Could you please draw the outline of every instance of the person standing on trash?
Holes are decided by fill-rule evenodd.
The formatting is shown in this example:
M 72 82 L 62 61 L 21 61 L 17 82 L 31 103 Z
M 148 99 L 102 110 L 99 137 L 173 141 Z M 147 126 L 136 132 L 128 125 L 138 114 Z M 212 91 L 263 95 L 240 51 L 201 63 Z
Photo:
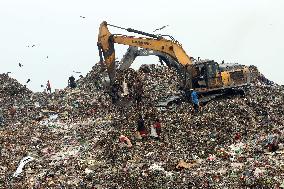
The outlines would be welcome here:
M 17 111 L 15 106 L 13 104 L 9 110 L 9 113 L 11 117 L 14 117 L 16 113 L 16 111 Z
M 69 77 L 68 82 L 68 86 L 73 89 L 76 88 L 77 85 L 76 84 L 74 76 L 73 75 Z
M 191 98 L 191 92 L 187 87 L 185 90 L 184 88 L 185 99 L 186 97 L 186 102 L 191 102 L 192 101 Z
M 46 86 L 47 92 L 51 93 L 51 85 L 49 80 L 48 79 Z
M 155 121 L 154 125 L 153 126 L 156 131 L 157 137 L 155 138 L 160 139 L 161 129 L 161 124 L 159 119 L 157 118 Z
M 191 100 L 193 104 L 194 111 L 197 112 L 199 111 L 199 101 L 197 92 L 192 89 L 190 89 L 191 95 Z
M 100 76 L 96 76 L 94 80 L 94 83 L 97 90 L 101 90 L 102 88 L 101 84 L 101 80 Z
M 146 133 L 145 122 L 142 115 L 140 113 L 138 118 L 137 125 L 137 130 L 142 138 L 142 139 L 146 137 L 147 131 Z
M 134 86 L 134 94 L 135 100 L 138 106 L 140 104 L 142 100 L 143 90 L 143 85 L 141 81 L 137 80 L 137 81 Z
M 119 102 L 119 90 L 120 90 L 118 82 L 117 81 L 112 85 L 111 90 L 111 95 L 113 104 L 115 104 L 118 100 Z
M 128 97 L 129 93 L 128 88 L 128 83 L 127 85 L 126 80 L 124 77 L 124 80 L 122 84 L 123 94 L 122 92 L 123 97 Z

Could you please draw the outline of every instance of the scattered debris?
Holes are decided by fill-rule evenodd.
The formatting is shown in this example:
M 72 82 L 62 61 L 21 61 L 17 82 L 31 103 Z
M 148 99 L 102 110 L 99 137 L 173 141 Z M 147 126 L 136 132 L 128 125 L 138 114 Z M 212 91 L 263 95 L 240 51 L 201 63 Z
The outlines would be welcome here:
M 13 175 L 13 177 L 17 177 L 20 173 L 22 173 L 24 166 L 29 162 L 33 160 L 34 160 L 34 158 L 30 156 L 26 156 L 28 157 L 25 157 L 21 160 L 17 169 Z
M 183 160 L 180 160 L 177 166 L 175 167 L 178 169 L 184 168 L 189 169 L 195 166 L 196 165 L 198 164 L 196 162 L 192 163 L 187 163 Z
M 117 73 L 117 83 L 120 87 L 118 91 L 118 104 L 113 104 L 105 78 L 107 73 L 101 70 L 100 65 L 96 64 L 90 73 L 76 81 L 77 85 L 75 89 L 68 88 L 56 91 L 50 94 L 42 93 L 34 93 L 5 74 L 0 74 L 0 117 L 2 125 L 0 129 L 0 186 L 5 188 L 157 188 L 268 188 L 283 187 L 283 170 L 284 161 L 283 157 L 284 99 L 284 87 L 257 78 L 258 72 L 254 70 L 256 78 L 250 88 L 247 88 L 245 97 L 239 96 L 223 97 L 212 100 L 202 107 L 199 113 L 193 114 L 191 110 L 191 104 L 183 102 L 162 107 L 158 106 L 159 101 L 181 93 L 177 87 L 178 76 L 174 69 L 159 65 L 147 65 L 148 74 L 141 70 L 135 71 L 130 69 Z M 147 136 L 142 140 L 136 139 L 137 123 L 138 115 L 142 115 L 144 120 L 145 133 L 149 133 L 157 117 L 162 125 L 162 130 L 159 141 Z M 140 104 L 135 103 L 135 88 L 137 77 L 141 82 L 142 95 Z M 18 162 L 29 153 L 36 161 L 28 159 L 17 167 Z M 128 137 L 123 139 L 129 147 L 123 147 L 119 141 L 121 134 Z M 269 144 L 278 143 L 276 151 L 270 151 Z M 10 180 L 10 175 L 17 175 L 22 172 L 21 177 Z M 125 90 L 125 81 L 127 85 L 128 95 L 124 96 Z
M 128 148 L 132 147 L 131 140 L 130 142 L 129 138 L 123 135 L 120 135 L 119 139 L 121 143 L 126 144 L 126 145 Z

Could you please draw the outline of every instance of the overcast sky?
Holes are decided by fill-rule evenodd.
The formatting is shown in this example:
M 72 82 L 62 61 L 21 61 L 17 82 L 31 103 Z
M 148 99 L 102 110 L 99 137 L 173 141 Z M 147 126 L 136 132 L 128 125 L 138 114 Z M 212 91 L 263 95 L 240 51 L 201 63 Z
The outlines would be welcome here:
M 0 73 L 11 71 L 11 76 L 23 84 L 29 79 L 32 81 L 26 85 L 34 91 L 42 91 L 41 85 L 45 85 L 48 78 L 53 88 L 66 88 L 68 77 L 73 74 L 77 79 L 79 75 L 72 71 L 81 71 L 83 75 L 89 72 L 94 64 L 98 62 L 99 58 L 96 44 L 99 25 L 104 20 L 112 24 L 125 27 L 129 27 L 151 33 L 154 29 L 166 25 L 170 26 L 161 31 L 162 34 L 169 34 L 173 36 L 180 42 L 187 53 L 191 56 L 212 59 L 218 62 L 225 60 L 225 62 L 236 62 L 247 65 L 256 65 L 262 73 L 270 79 L 280 84 L 284 84 L 283 64 L 284 26 L 283 0 L 149 0 L 138 1 L 128 0 L 110 0 L 106 1 L 88 0 L 0 0 Z M 154 57 L 140 57 L 135 62 L 137 66 L 143 63 L 157 63 L 158 59 Z M 126 47 L 116 44 L 118 58 L 122 57 Z M 126 34 L 126 31 L 119 31 L 110 27 L 111 32 Z M 24 64 L 19 68 L 18 63 Z

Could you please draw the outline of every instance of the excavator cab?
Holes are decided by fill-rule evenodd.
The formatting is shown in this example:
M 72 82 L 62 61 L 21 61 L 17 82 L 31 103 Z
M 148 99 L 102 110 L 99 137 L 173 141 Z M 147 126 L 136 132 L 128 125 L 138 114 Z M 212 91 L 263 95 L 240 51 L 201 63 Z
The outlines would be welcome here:
M 223 86 L 222 80 L 221 73 L 218 63 L 215 62 L 210 60 L 210 61 L 206 60 L 206 61 L 195 62 L 197 63 L 193 64 L 193 72 L 192 87 L 197 91 L 204 92 L 209 90 L 212 89 L 218 88 Z

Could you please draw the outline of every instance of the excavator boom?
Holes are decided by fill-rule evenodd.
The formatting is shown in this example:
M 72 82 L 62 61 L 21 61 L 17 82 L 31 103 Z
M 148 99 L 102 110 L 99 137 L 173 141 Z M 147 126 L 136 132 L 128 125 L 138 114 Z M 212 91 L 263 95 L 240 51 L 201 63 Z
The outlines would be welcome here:
M 137 33 L 148 37 L 136 37 L 123 35 L 113 34 L 110 33 L 107 26 L 108 26 L 107 22 L 102 22 L 100 26 L 98 40 L 98 46 L 100 54 L 100 61 L 106 65 L 108 73 L 110 77 L 110 81 L 114 83 L 115 77 L 115 69 L 116 71 L 115 62 L 115 54 L 114 43 L 132 46 L 135 47 L 140 47 L 145 49 L 149 49 L 160 52 L 164 53 L 170 56 L 179 63 L 188 69 L 190 69 L 190 65 L 192 65 L 191 59 L 186 53 L 182 47 L 178 42 L 171 40 L 166 39 L 162 37 L 136 30 L 128 28 L 129 29 L 118 27 L 127 31 Z

